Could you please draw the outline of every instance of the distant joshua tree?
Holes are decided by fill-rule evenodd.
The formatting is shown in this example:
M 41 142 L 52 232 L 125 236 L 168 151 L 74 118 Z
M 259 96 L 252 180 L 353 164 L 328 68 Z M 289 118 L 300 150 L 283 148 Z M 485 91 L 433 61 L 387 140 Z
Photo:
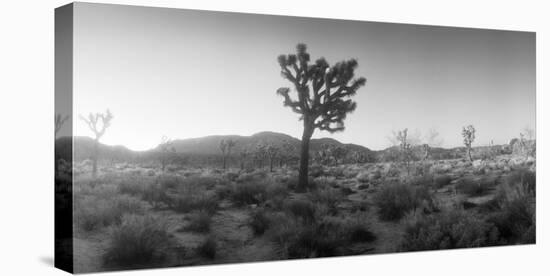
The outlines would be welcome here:
M 223 168 L 225 171 L 226 167 L 226 161 L 228 156 L 230 156 L 232 148 L 236 145 L 236 141 L 230 139 L 224 140 L 226 139 L 222 139 L 219 146 L 222 153 L 223 163 Z
M 280 149 L 279 160 L 279 166 L 282 167 L 283 165 L 288 166 L 291 161 L 295 158 L 296 153 L 296 149 L 294 145 L 288 140 L 284 139 Z
M 475 139 L 475 133 L 476 131 L 473 125 L 469 125 L 465 127 L 464 126 L 462 130 L 463 142 L 467 149 L 467 154 L 470 161 L 473 161 L 473 159 L 471 155 L 471 148 L 472 144 Z
M 258 166 L 258 168 L 263 168 L 263 163 L 266 158 L 267 154 L 267 145 L 260 143 L 261 144 L 257 144 L 256 147 L 254 151 L 254 159 Z
M 333 157 L 335 165 L 339 165 L 338 164 L 340 160 L 342 164 L 344 161 L 349 152 L 349 151 L 346 147 L 342 146 L 334 146 L 331 151 L 332 159 Z
M 280 149 L 277 146 L 273 145 L 268 145 L 266 149 L 266 154 L 269 160 L 270 164 L 270 172 L 273 172 L 273 165 L 276 159 L 279 158 L 280 153 Z
M 411 174 L 410 173 L 410 161 L 412 160 L 413 154 L 411 145 L 408 141 L 407 139 L 407 135 L 408 129 L 406 128 L 403 130 L 398 132 L 396 137 L 399 142 L 400 149 L 401 155 L 402 160 L 406 167 L 407 171 L 407 175 Z
M 304 191 L 308 186 L 309 143 L 315 129 L 324 130 L 331 133 L 344 130 L 344 120 L 347 114 L 355 110 L 357 104 L 349 98 L 356 94 L 357 90 L 367 82 L 364 77 L 356 78 L 354 72 L 358 65 L 357 60 L 353 59 L 339 62 L 331 67 L 324 58 L 319 58 L 315 63 L 310 64 L 310 56 L 307 52 L 306 44 L 297 44 L 297 54 L 282 55 L 278 56 L 278 62 L 280 66 L 282 76 L 292 83 L 297 96 L 293 99 L 289 94 L 292 88 L 284 87 L 278 89 L 277 93 L 284 98 L 283 106 L 288 106 L 295 112 L 301 115 L 299 119 L 303 121 L 303 133 L 301 143 L 299 178 L 299 188 Z
M 174 156 L 176 152 L 175 148 L 171 139 L 170 140 L 167 136 L 163 136 L 159 145 L 159 147 L 160 153 L 159 158 L 161 165 L 161 170 L 165 172 L 166 165 L 173 160 Z
M 56 137 L 58 133 L 64 124 L 69 118 L 69 115 L 63 116 L 60 114 L 56 114 L 55 117 L 55 135 Z
M 113 116 L 108 108 L 105 113 L 89 113 L 87 118 L 81 115 L 80 114 L 80 119 L 84 121 L 92 132 L 93 132 L 95 136 L 94 151 L 92 159 L 93 163 L 92 174 L 94 177 L 97 176 L 97 162 L 99 154 L 99 142 L 100 138 L 104 135 L 106 130 L 111 124 Z
M 251 155 L 251 151 L 249 149 L 245 148 L 241 150 L 239 154 L 240 158 L 240 166 L 241 170 L 244 170 L 246 161 L 249 157 Z

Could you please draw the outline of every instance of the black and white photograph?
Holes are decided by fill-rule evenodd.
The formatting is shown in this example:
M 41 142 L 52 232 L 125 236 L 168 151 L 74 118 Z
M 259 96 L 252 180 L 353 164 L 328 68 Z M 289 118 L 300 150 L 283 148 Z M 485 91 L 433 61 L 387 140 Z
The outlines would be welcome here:
M 71 53 L 56 55 L 56 92 L 55 129 L 56 249 L 75 273 L 134 269 L 235 263 L 529 244 L 536 244 L 536 125 L 535 32 L 531 32 L 418 25 L 86 3 L 73 3 L 56 11 L 56 53 L 66 48 Z M 63 20 L 63 10 L 70 10 L 69 20 Z

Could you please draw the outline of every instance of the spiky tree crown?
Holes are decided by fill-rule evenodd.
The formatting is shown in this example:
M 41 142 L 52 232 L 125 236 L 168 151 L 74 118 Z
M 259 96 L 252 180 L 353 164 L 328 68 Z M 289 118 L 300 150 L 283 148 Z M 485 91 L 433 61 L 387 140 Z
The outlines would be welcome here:
M 97 139 L 101 138 L 104 134 L 106 130 L 111 124 L 112 119 L 114 118 L 112 114 L 108 108 L 105 113 L 89 113 L 88 117 L 80 116 L 80 119 L 84 121 L 88 126 L 90 130 L 94 133 Z
M 465 127 L 463 127 L 462 131 L 462 135 L 464 139 L 464 144 L 469 147 L 473 142 L 475 139 L 475 133 L 476 131 L 473 125 L 469 125 Z
M 281 75 L 293 84 L 296 94 L 296 98 L 290 97 L 291 88 L 287 87 L 282 87 L 277 90 L 277 94 L 284 97 L 284 105 L 290 107 L 294 112 L 301 114 L 300 120 L 308 119 L 312 123 L 314 128 L 331 132 L 341 131 L 344 130 L 344 120 L 347 114 L 355 110 L 357 104 L 349 98 L 356 94 L 357 90 L 366 83 L 366 79 L 362 77 L 356 79 L 354 72 L 359 63 L 354 59 L 339 62 L 331 67 L 325 59 L 321 57 L 310 65 L 310 56 L 307 52 L 307 48 L 305 44 L 297 44 L 297 54 L 281 55 L 277 58 L 281 69 Z

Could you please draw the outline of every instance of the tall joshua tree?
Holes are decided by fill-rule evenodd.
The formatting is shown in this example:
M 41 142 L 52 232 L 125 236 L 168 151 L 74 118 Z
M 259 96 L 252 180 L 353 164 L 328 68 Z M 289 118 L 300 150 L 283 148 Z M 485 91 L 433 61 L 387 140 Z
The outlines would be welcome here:
M 270 164 L 270 172 L 273 172 L 273 165 L 276 159 L 277 158 L 278 158 L 280 154 L 280 150 L 277 146 L 273 145 L 269 145 L 266 149 L 266 154 L 269 160 Z
M 223 161 L 223 168 L 225 171 L 226 167 L 226 162 L 227 158 L 231 153 L 232 148 L 236 145 L 236 142 L 234 140 L 228 139 L 226 139 L 228 140 L 222 139 L 219 146 L 222 153 Z
M 111 124 L 113 116 L 108 108 L 105 113 L 89 113 L 88 117 L 80 116 L 80 119 L 84 121 L 92 132 L 95 134 L 94 150 L 92 159 L 93 163 L 92 174 L 95 177 L 97 174 L 97 163 L 99 152 L 99 142 L 100 138 L 104 135 L 106 130 Z
M 397 135 L 397 139 L 399 142 L 402 159 L 402 160 L 406 167 L 408 176 L 410 173 L 410 162 L 412 159 L 412 148 L 410 142 L 407 141 L 408 130 L 406 127 L 403 131 L 398 131 Z
M 467 149 L 467 154 L 470 161 L 473 161 L 473 159 L 471 155 L 471 148 L 472 144 L 475 139 L 475 133 L 476 131 L 473 125 L 469 125 L 465 127 L 464 126 L 462 130 L 463 142 Z
M 165 172 L 166 165 L 173 160 L 176 153 L 175 146 L 174 148 L 172 140 L 165 136 L 163 136 L 160 143 L 158 147 L 159 149 L 159 160 L 161 164 L 161 170 Z
M 284 98 L 283 105 L 291 108 L 293 112 L 300 114 L 300 119 L 303 123 L 303 131 L 301 145 L 299 179 L 299 187 L 305 190 L 308 186 L 309 143 L 315 129 L 324 130 L 332 133 L 344 130 L 344 121 L 347 114 L 355 110 L 357 104 L 349 98 L 356 94 L 357 90 L 367 82 L 364 77 L 356 78 L 354 72 L 358 65 L 357 60 L 353 59 L 339 62 L 331 67 L 324 58 L 317 59 L 314 63 L 310 63 L 310 56 L 307 52 L 306 44 L 297 44 L 297 54 L 278 55 L 278 62 L 281 69 L 281 75 L 292 84 L 293 88 L 281 87 L 276 92 Z M 295 93 L 295 97 L 289 96 L 292 89 Z

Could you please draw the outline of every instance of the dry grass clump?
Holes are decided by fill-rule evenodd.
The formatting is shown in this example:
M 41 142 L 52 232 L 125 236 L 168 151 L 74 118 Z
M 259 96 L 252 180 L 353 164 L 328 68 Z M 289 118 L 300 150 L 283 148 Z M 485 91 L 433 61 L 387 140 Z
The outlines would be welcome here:
M 166 248 L 171 244 L 171 237 L 167 230 L 166 223 L 159 218 L 148 215 L 125 215 L 122 219 L 121 224 L 113 227 L 109 246 L 104 256 L 105 262 L 120 265 L 142 265 L 149 264 L 163 258 Z
M 143 214 L 147 208 L 146 203 L 134 197 L 126 195 L 120 195 L 116 196 L 113 196 L 109 199 L 104 199 L 92 196 L 86 196 L 75 201 L 75 224 L 81 229 L 85 231 L 91 231 L 100 228 L 120 223 L 122 217 L 126 214 Z

